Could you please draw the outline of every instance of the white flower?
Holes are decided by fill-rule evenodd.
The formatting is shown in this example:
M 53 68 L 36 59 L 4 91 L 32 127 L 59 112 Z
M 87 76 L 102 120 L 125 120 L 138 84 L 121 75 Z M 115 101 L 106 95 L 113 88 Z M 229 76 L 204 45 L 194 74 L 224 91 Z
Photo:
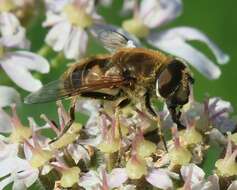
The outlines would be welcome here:
M 170 173 L 172 173 L 165 169 L 153 169 L 153 171 L 152 169 L 146 177 L 146 180 L 155 187 L 166 190 L 167 189 L 172 189 L 173 187 L 173 183 L 171 179 Z
M 90 0 L 86 1 L 87 0 L 49 0 L 51 1 L 46 1 L 47 11 L 46 17 L 47 16 L 46 20 L 42 25 L 46 27 L 51 27 L 51 28 L 45 39 L 46 43 L 53 48 L 53 50 L 58 52 L 63 51 L 67 59 L 77 59 L 81 57 L 85 53 L 87 45 L 88 39 L 88 35 L 85 29 L 91 26 L 95 20 L 100 19 L 100 16 L 95 12 L 94 7 L 94 1 Z
M 231 118 L 230 115 L 233 111 L 233 108 L 230 102 L 222 100 L 221 98 L 217 97 L 212 97 L 214 98 L 210 98 L 208 102 L 208 110 L 209 118 L 211 122 L 211 124 L 222 132 L 224 133 L 228 131 L 232 131 L 236 128 L 236 124 L 237 124 L 236 118 Z
M 45 73 L 49 72 L 49 65 L 47 60 L 36 54 L 30 52 L 24 51 L 10 51 L 9 48 L 28 48 L 29 44 L 25 36 L 25 30 L 20 24 L 16 17 L 10 13 L 5 12 L 0 14 L 0 31 L 1 35 L 0 42 L 0 65 L 10 78 L 19 86 L 25 90 L 30 91 L 35 91 L 39 89 L 42 85 L 39 80 L 34 78 L 30 72 L 31 71 L 37 71 L 41 73 Z
M 10 87 L 4 86 L 0 86 L 0 132 L 7 133 L 9 133 L 12 129 L 12 125 L 10 117 L 2 108 L 10 105 L 14 103 L 17 103 L 17 105 L 20 101 L 20 96 L 18 92 L 14 89 Z
M 182 27 L 178 27 L 158 32 L 151 29 L 157 28 L 174 19 L 181 14 L 182 8 L 182 4 L 181 0 L 142 0 L 139 9 L 135 7 L 134 18 L 123 23 L 123 27 L 129 32 L 135 35 L 140 38 L 145 38 L 149 44 L 155 47 L 173 55 L 182 58 L 194 67 L 205 76 L 210 79 L 216 79 L 220 76 L 221 72 L 218 66 L 214 64 L 211 60 L 197 49 L 190 45 L 188 42 L 193 40 L 201 42 L 205 44 L 210 48 L 217 60 L 218 64 L 226 64 L 229 60 L 229 56 L 222 52 L 217 45 L 213 42 L 204 34 L 200 31 L 194 28 L 184 26 Z
M 83 187 L 87 190 L 100 189 L 110 189 L 118 187 L 121 187 L 124 182 L 128 179 L 128 177 L 126 173 L 125 168 L 115 168 L 110 172 L 112 173 L 107 174 L 103 166 L 100 166 L 97 171 L 91 170 L 83 175 L 82 176 L 80 179 L 79 185 Z
M 38 178 L 38 170 L 32 168 L 28 161 L 20 158 L 17 156 L 18 152 L 18 145 L 14 144 L 7 144 L 4 142 L 0 140 L 0 160 L 1 158 L 0 167 L 0 179 L 1 177 L 0 185 L 0 189 L 2 189 L 8 185 L 9 184 L 13 182 L 13 190 L 23 190 L 31 186 Z

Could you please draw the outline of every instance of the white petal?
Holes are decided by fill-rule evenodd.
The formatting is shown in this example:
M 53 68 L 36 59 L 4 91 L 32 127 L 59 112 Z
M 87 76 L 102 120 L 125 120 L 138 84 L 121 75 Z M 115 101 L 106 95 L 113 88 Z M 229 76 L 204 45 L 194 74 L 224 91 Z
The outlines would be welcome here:
M 38 179 L 38 175 L 39 173 L 37 169 L 35 169 L 31 168 L 30 164 L 28 168 L 25 168 L 25 171 L 23 171 L 17 174 L 17 180 L 21 181 L 24 185 L 24 186 L 29 187 Z
M 82 175 L 79 181 L 80 181 L 79 184 L 81 186 L 85 188 L 86 189 L 93 189 L 93 187 L 98 187 L 97 188 L 99 187 L 100 184 L 101 186 L 101 181 L 98 175 L 95 171 L 91 170 L 90 171 Z M 96 188 L 94 188 L 95 190 Z
M 126 15 L 131 11 L 133 10 L 136 2 L 134 1 L 136 0 L 125 0 L 127 1 L 123 1 L 123 6 L 121 12 L 122 15 Z
M 212 97 L 214 98 L 210 98 L 208 103 L 209 109 L 210 112 L 212 113 L 216 113 L 224 109 L 228 111 L 226 112 L 233 112 L 233 108 L 230 102 L 220 99 L 222 98 L 216 97 Z
M 11 121 L 10 116 L 0 108 L 0 132 L 3 133 L 10 133 L 12 130 L 12 126 L 13 128 Z
M 203 33 L 197 29 L 189 27 L 178 27 L 162 32 L 159 36 L 160 40 L 169 40 L 180 39 L 183 41 L 187 41 L 196 40 L 206 44 L 210 49 L 212 51 L 216 58 L 218 63 L 223 64 L 227 63 L 229 60 L 229 56 L 222 51 L 218 46 Z
M 76 164 L 82 159 L 86 162 L 88 162 L 90 159 L 90 157 L 87 150 L 82 146 L 78 144 L 70 144 L 68 147 L 68 151 L 70 155 L 71 155 L 73 160 L 74 160 Z
M 4 70 L 8 75 L 17 85 L 26 90 L 30 91 L 34 91 L 38 90 L 42 85 L 41 82 L 37 79 L 33 78 L 33 77 L 30 72 L 30 70 L 34 70 L 43 73 L 47 73 L 49 70 L 49 65 L 46 59 L 42 58 L 42 57 L 32 53 L 28 52 L 21 51 L 17 51 L 15 52 L 9 53 L 2 59 L 0 63 L 2 67 Z
M 221 72 L 218 66 L 217 66 L 207 57 L 199 51 L 187 43 L 186 44 L 185 40 L 174 34 L 173 36 L 169 36 L 169 32 L 170 31 L 159 34 L 154 34 L 154 33 L 149 37 L 148 42 L 152 45 L 162 50 L 175 56 L 180 57 L 184 59 L 201 73 L 210 79 L 216 79 L 220 76 Z
M 14 181 L 13 185 L 12 190 L 26 190 L 27 188 L 23 182 L 24 181 L 18 180 L 14 180 Z
M 174 34 L 175 32 L 177 36 L 178 35 L 183 39 L 186 41 L 196 40 L 206 44 L 210 49 L 212 51 L 216 58 L 218 63 L 223 64 L 227 63 L 229 60 L 229 56 L 222 51 L 218 46 L 203 33 L 197 29 L 189 27 L 177 27 L 179 28 L 172 29 Z
M 0 14 L 0 31 L 1 35 L 0 42 L 1 44 L 7 47 L 12 47 L 27 48 L 29 42 L 26 40 L 25 33 L 25 29 L 22 27 L 21 26 L 16 16 L 11 13 L 10 13 L 5 12 Z
M 143 20 L 144 24 L 151 28 L 157 27 L 165 23 L 174 19 L 181 14 L 182 8 L 182 4 L 181 0 L 142 0 L 140 7 L 139 15 L 142 20 Z
M 232 182 L 230 186 L 229 186 L 227 190 L 236 190 L 237 188 L 237 180 L 236 180 Z
M 108 184 L 110 188 L 120 187 L 128 178 L 128 177 L 124 168 L 116 168 L 112 170 L 112 171 L 107 177 Z
M 13 182 L 13 180 L 14 180 L 12 176 L 8 176 L 10 177 L 7 177 L 0 181 L 0 190 L 3 190 L 4 188 L 5 187 L 9 184 Z
M 82 29 L 73 27 L 73 28 L 65 45 L 64 50 L 64 51 L 66 58 L 71 59 L 77 59 L 83 55 L 85 53 L 87 45 L 88 37 L 87 33 Z
M 190 170 L 192 170 L 191 177 L 191 181 L 192 185 L 198 184 L 199 183 L 204 179 L 205 175 L 204 171 L 200 168 L 194 164 L 190 164 L 186 166 L 182 166 L 181 169 L 181 174 L 184 180 L 184 181 L 188 180 L 190 174 Z
M 216 175 L 212 175 L 208 177 L 208 181 L 211 183 L 212 187 L 212 189 L 210 190 L 219 190 L 220 189 L 219 186 L 219 177 Z
M 20 101 L 20 94 L 13 88 L 5 86 L 0 86 L 0 107 L 3 107 L 11 105 L 13 103 L 19 103 Z
M 0 155 L 0 159 L 1 161 L 6 159 L 16 157 L 18 153 L 18 145 L 16 144 L 5 144 L 5 143 L 1 141 L 2 139 L 1 135 L 0 138 L 1 136 L 0 145 L 0 150 L 1 154 Z M 1 176 L 1 172 L 0 170 L 0 174 Z
M 59 51 L 63 50 L 64 47 L 69 37 L 69 36 L 71 29 L 71 25 L 67 22 L 60 22 L 52 27 L 47 35 L 45 40 L 47 44 L 53 48 L 53 50 L 58 52 Z
M 153 169 L 148 175 L 147 177 L 146 175 L 146 180 L 152 185 L 158 188 L 164 189 L 168 189 L 173 187 L 172 181 L 166 171 L 161 169 Z
M 56 12 L 61 12 L 66 4 L 73 2 L 70 0 L 45 0 L 46 2 L 46 8 L 51 11 Z
M 65 18 L 58 14 L 56 14 L 50 11 L 47 11 L 46 14 L 46 19 L 43 23 L 43 25 L 42 23 L 43 27 L 47 27 L 52 26 L 61 22 L 65 20 Z

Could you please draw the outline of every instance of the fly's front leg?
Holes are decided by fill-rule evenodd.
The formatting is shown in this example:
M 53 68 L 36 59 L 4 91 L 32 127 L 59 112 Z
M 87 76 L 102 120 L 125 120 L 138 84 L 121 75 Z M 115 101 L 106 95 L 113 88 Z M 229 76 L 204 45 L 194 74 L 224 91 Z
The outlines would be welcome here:
M 158 125 L 158 134 L 160 139 L 163 143 L 165 150 L 168 151 L 166 142 L 163 132 L 160 119 L 159 115 L 158 115 L 152 107 L 151 101 L 151 97 L 149 92 L 146 92 L 145 97 L 145 107 L 147 111 L 152 117 L 152 119 L 156 121 Z
M 180 109 L 183 107 L 180 105 L 173 104 L 169 101 L 166 102 L 166 103 L 169 111 L 172 118 L 173 122 L 177 124 L 178 129 L 185 129 L 185 127 L 180 121 L 181 113 Z

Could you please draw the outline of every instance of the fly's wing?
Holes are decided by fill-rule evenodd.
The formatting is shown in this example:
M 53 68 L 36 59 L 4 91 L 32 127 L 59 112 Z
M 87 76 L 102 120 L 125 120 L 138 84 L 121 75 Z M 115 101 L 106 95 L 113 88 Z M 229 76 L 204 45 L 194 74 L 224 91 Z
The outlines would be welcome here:
M 139 47 L 140 45 L 139 41 L 133 36 L 125 31 L 124 31 L 121 29 L 111 25 L 101 24 L 94 24 L 94 25 L 90 30 L 93 36 L 101 42 L 105 48 L 111 52 L 113 52 L 121 48 L 129 47 L 133 48 L 134 47 Z
M 103 76 L 99 79 L 93 80 L 91 80 L 88 82 L 83 81 L 79 79 L 73 79 L 71 82 L 61 79 L 51 82 L 47 84 L 37 91 L 32 93 L 25 98 L 24 102 L 27 104 L 45 103 L 62 99 L 74 96 L 79 95 L 84 92 L 93 92 L 93 91 L 102 89 L 107 88 L 113 88 L 118 87 L 126 82 L 124 79 L 119 76 Z

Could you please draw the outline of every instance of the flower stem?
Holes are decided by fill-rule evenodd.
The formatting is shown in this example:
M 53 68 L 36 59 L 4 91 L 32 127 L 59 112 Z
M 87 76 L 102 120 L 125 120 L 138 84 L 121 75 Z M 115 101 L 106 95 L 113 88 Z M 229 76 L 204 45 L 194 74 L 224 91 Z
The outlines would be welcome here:
M 58 55 L 54 57 L 51 61 L 52 68 L 56 68 L 64 58 L 64 57 L 63 53 L 58 53 L 60 54 L 56 54 Z
M 44 45 L 37 51 L 37 55 L 38 54 L 44 57 L 48 55 L 51 50 L 51 48 L 49 46 L 45 45 Z

